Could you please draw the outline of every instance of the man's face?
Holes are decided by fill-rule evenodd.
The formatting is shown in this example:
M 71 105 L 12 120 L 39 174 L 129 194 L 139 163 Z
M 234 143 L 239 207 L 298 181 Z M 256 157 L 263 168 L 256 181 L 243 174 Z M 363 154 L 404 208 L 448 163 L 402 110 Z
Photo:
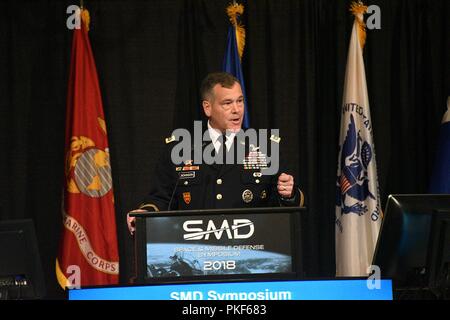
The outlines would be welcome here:
M 210 124 L 213 128 L 223 132 L 227 130 L 235 132 L 239 131 L 241 129 L 244 112 L 244 99 L 240 84 L 236 82 L 231 88 L 225 88 L 220 84 L 215 85 L 212 91 L 211 97 L 210 97 L 203 101 L 204 112 L 209 119 Z

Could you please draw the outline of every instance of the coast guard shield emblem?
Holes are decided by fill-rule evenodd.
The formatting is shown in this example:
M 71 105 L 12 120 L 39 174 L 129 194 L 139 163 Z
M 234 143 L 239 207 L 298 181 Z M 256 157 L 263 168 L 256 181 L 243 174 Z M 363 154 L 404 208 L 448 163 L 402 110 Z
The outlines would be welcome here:
M 372 148 L 368 142 L 363 140 L 359 131 L 357 133 L 354 117 L 350 114 L 350 120 L 345 139 L 341 148 L 341 175 L 337 177 L 337 206 L 341 206 L 341 214 L 356 214 L 360 216 L 364 215 L 368 210 L 366 201 L 372 201 L 376 202 L 376 198 L 369 189 L 369 181 L 368 168 L 373 156 Z

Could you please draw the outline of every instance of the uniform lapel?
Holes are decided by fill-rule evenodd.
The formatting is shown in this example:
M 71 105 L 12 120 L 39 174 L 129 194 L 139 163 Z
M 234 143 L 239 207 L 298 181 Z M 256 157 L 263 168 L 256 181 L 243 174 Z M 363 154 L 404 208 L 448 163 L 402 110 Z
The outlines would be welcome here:
M 243 165 L 242 164 L 238 164 L 237 157 L 237 148 L 239 143 L 241 143 L 241 141 L 238 141 L 236 137 L 235 137 L 233 142 L 230 148 L 230 150 L 233 149 L 234 151 L 234 156 L 233 163 L 231 164 L 227 164 L 222 166 L 219 173 L 219 176 L 223 176 L 224 174 L 228 172 L 234 168 L 240 168 L 238 167 Z M 246 149 L 245 154 L 247 154 L 247 150 Z
M 223 165 L 215 163 L 211 164 L 208 164 L 204 163 L 204 165 L 209 166 L 207 167 L 214 169 L 212 170 L 220 171 Z M 208 139 L 207 141 L 203 143 L 202 147 L 202 154 L 204 154 L 205 148 L 211 144 L 212 144 L 212 140 L 209 134 L 209 130 L 208 133 Z M 215 150 L 213 147 L 214 151 L 214 155 L 215 154 Z

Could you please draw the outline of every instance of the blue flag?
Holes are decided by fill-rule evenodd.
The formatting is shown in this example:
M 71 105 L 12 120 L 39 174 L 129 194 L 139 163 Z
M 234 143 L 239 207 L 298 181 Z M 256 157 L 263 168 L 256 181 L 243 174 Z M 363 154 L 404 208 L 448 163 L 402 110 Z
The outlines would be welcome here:
M 249 128 L 249 118 L 243 72 L 242 73 L 241 60 L 242 54 L 245 43 L 245 31 L 239 20 L 240 16 L 243 12 L 244 8 L 242 4 L 232 4 L 227 8 L 227 12 L 230 18 L 231 23 L 228 34 L 226 50 L 222 68 L 224 72 L 230 73 L 240 81 L 241 86 L 244 97 L 244 111 L 243 128 L 245 129 Z M 238 42 L 238 37 L 240 38 Z
M 430 184 L 430 193 L 439 194 L 450 194 L 450 96 L 447 102 L 447 111 L 444 116 L 441 129 L 436 161 Z

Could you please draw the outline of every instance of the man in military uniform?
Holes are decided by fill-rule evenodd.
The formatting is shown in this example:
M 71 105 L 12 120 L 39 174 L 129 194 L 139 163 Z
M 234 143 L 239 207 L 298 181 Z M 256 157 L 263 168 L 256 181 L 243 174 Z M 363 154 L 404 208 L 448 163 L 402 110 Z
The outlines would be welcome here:
M 187 158 L 184 163 L 174 164 L 171 156 L 173 147 L 178 143 L 178 137 L 174 136 L 166 139 L 166 149 L 157 165 L 150 192 L 135 212 L 173 210 L 216 209 L 248 207 L 295 206 L 303 206 L 304 198 L 300 189 L 295 185 L 293 176 L 282 172 L 272 175 L 262 174 L 265 168 L 264 157 L 259 148 L 253 145 L 247 146 L 245 142 L 237 139 L 236 133 L 241 130 L 244 114 L 244 99 L 239 80 L 227 73 L 211 73 L 203 81 L 201 87 L 201 93 L 203 109 L 208 119 L 208 131 L 209 141 L 202 144 L 201 150 L 208 146 L 219 158 L 224 159 L 234 146 L 233 160 L 231 165 L 228 160 L 210 164 L 203 163 L 196 163 Z M 245 145 L 245 154 L 245 158 L 238 162 L 236 148 L 240 143 Z M 127 221 L 130 232 L 134 233 L 134 218 L 128 216 Z M 272 142 L 279 143 L 281 139 L 276 136 L 271 136 Z M 222 146 L 225 139 L 226 149 Z

